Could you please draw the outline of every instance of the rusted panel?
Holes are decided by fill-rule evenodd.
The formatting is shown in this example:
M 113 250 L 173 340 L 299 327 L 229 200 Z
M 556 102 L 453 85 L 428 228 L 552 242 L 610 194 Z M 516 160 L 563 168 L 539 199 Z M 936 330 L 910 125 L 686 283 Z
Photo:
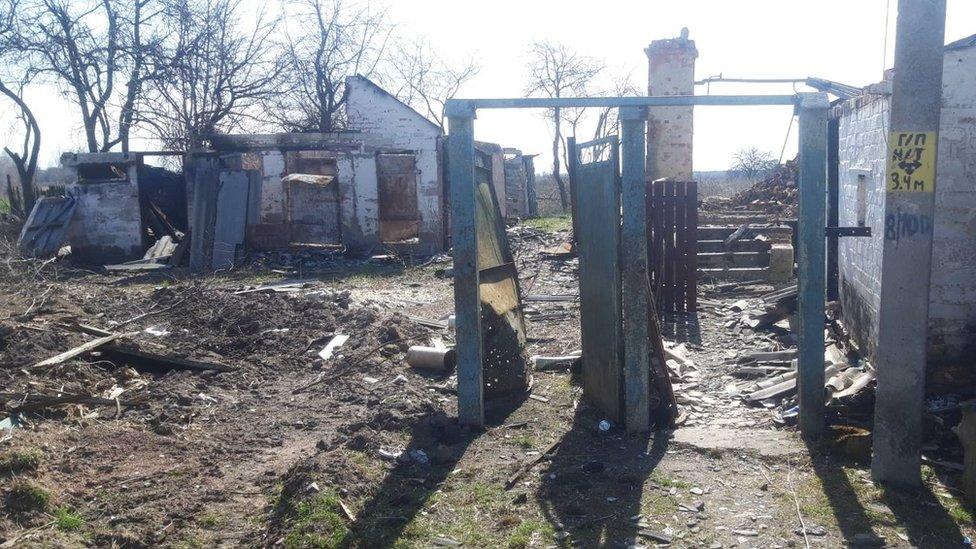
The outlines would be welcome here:
M 528 372 L 525 353 L 526 335 L 517 272 L 506 235 L 504 222 L 490 178 L 482 178 L 477 183 L 475 200 L 479 279 L 479 292 L 481 304 L 481 323 L 483 335 L 483 377 L 485 395 L 495 395 L 524 390 L 527 386 Z
M 420 219 L 417 194 L 417 174 L 416 157 L 412 154 L 386 154 L 382 153 L 377 155 L 377 179 L 379 210 L 380 237 L 382 242 L 396 242 L 419 237 L 419 229 Z
M 292 151 L 285 154 L 285 169 L 288 174 L 282 180 L 286 221 L 289 226 L 289 244 L 341 244 L 340 205 L 338 186 L 335 180 L 338 175 L 337 164 L 334 153 L 325 151 Z

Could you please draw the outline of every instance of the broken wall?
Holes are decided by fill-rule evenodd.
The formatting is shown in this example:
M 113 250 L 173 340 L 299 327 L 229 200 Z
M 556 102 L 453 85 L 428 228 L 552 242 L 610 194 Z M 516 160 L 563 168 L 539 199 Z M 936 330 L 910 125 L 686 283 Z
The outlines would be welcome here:
M 137 172 L 136 156 L 120 153 L 68 153 L 61 157 L 62 165 L 74 169 L 77 175 L 76 183 L 68 186 L 68 193 L 76 199 L 77 204 L 68 235 L 73 257 L 80 262 L 92 264 L 104 264 L 117 263 L 142 257 L 144 250 Z M 95 167 L 100 173 L 109 163 L 120 170 L 117 177 L 99 179 L 85 176 L 86 170 Z
M 976 47 L 948 50 L 944 58 L 943 99 L 938 156 L 928 338 L 930 359 L 936 363 L 959 361 L 972 362 L 972 354 L 976 349 L 976 184 Z M 840 121 L 839 168 L 839 226 L 871 226 L 871 238 L 842 238 L 839 242 L 839 286 L 845 324 L 861 347 L 872 357 L 876 349 L 880 299 L 882 249 L 885 236 L 884 185 L 890 103 L 887 94 L 863 96 L 845 103 L 833 111 Z
M 442 208 L 443 185 L 438 164 L 438 147 L 442 134 L 442 129 L 364 77 L 354 76 L 346 79 L 347 92 L 346 111 L 349 128 L 361 132 L 357 137 L 363 141 L 365 152 L 378 149 L 409 151 L 416 153 L 417 179 L 416 193 L 420 219 L 418 252 L 437 252 L 443 249 L 445 224 Z M 379 208 L 375 182 L 369 190 L 365 184 L 357 184 L 354 195 L 343 195 L 343 212 L 355 212 L 355 216 L 346 218 L 343 227 L 344 234 L 349 233 L 348 238 L 359 241 L 366 245 L 379 242 L 378 222 Z M 368 172 L 372 174 L 372 181 L 376 181 L 376 153 L 368 153 L 349 159 L 356 179 Z M 340 164 L 340 183 L 344 180 Z M 351 200 L 354 207 L 350 209 L 346 207 Z
M 647 171 L 648 179 L 672 178 L 678 181 L 690 181 L 693 177 L 693 106 L 648 108 L 647 145 Z M 694 41 L 687 38 L 687 29 L 683 29 L 681 37 L 654 41 L 645 49 L 648 60 L 648 96 L 694 95 L 694 79 L 695 63 L 698 53 Z

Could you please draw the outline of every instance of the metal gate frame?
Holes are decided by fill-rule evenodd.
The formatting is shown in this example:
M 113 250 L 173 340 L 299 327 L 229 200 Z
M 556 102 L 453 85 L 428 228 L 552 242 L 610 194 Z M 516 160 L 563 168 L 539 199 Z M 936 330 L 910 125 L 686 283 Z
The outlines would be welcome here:
M 799 305 L 799 332 L 798 377 L 801 433 L 808 438 L 818 438 L 823 431 L 824 333 L 826 175 L 827 127 L 829 102 L 826 93 L 801 93 L 794 95 L 613 97 L 597 98 L 451 99 L 444 108 L 449 120 L 449 175 L 451 194 L 458 385 L 458 415 L 461 423 L 479 427 L 484 425 L 484 402 L 474 174 L 474 121 L 478 109 L 569 108 L 618 108 L 621 122 L 622 227 L 621 246 L 623 313 L 625 396 L 625 421 L 628 432 L 644 432 L 650 428 L 649 397 L 648 300 L 645 194 L 646 112 L 647 107 L 706 106 L 793 106 L 799 117 L 800 151 L 798 245 Z

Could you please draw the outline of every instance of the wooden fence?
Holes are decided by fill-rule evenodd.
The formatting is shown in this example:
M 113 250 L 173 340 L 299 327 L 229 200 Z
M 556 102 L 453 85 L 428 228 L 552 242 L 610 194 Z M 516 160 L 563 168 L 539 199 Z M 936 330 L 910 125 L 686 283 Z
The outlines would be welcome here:
M 648 183 L 646 192 L 648 260 L 650 282 L 658 308 L 662 311 L 695 312 L 697 305 L 697 182 L 679 182 L 667 180 L 660 180 Z

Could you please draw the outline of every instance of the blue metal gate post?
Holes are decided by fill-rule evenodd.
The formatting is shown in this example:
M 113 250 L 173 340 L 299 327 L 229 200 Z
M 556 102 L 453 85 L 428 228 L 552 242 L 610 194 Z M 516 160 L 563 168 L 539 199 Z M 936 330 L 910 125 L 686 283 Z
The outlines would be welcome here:
M 451 219 L 456 329 L 458 407 L 458 417 L 461 424 L 479 427 L 484 425 L 482 342 L 475 199 L 476 193 L 474 177 L 474 143 L 473 132 L 474 110 L 465 102 L 451 102 L 446 110 L 449 118 L 448 161 L 452 215 Z
M 624 345 L 624 394 L 626 427 L 629 432 L 646 432 L 650 425 L 650 381 L 648 331 L 648 301 L 645 193 L 645 145 L 646 107 L 620 107 L 619 112 L 622 137 L 621 155 L 622 171 L 621 186 L 622 222 L 620 259 L 622 271 L 622 302 Z
M 824 319 L 825 297 L 825 229 L 827 164 L 826 160 L 827 132 L 829 102 L 827 96 L 821 93 L 800 93 L 798 97 L 797 111 L 799 115 L 799 172 L 798 255 L 799 343 L 798 366 L 799 424 L 804 439 L 813 440 L 821 437 L 824 427 Z

